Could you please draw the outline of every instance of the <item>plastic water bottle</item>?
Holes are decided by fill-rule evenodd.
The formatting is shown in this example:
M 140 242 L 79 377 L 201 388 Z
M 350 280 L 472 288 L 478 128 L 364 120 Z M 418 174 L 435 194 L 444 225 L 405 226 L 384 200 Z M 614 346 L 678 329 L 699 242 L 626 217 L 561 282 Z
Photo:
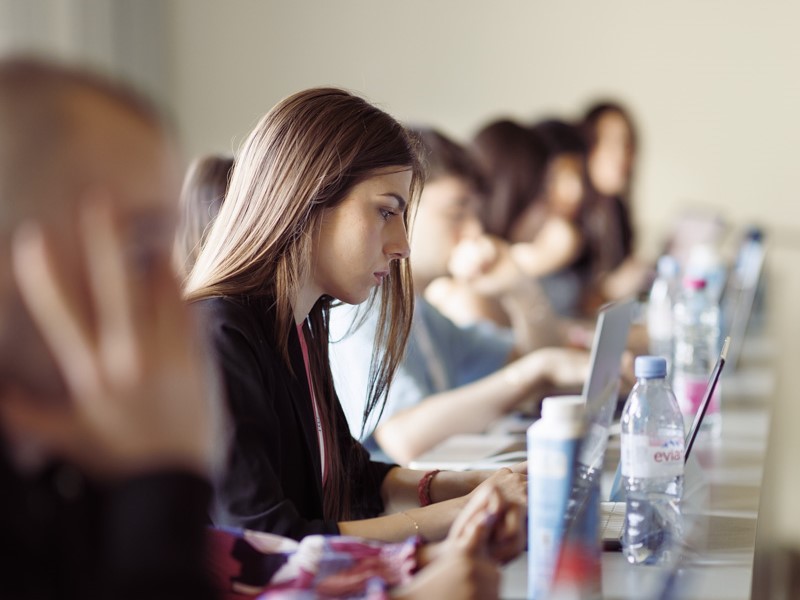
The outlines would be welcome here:
M 702 279 L 687 277 L 684 281 L 684 291 L 674 309 L 675 342 L 672 383 L 687 430 L 691 425 L 702 401 L 710 374 L 716 361 L 719 350 L 720 326 L 720 313 L 718 305 L 706 294 L 706 282 Z M 703 423 L 701 431 L 710 432 L 713 437 L 719 436 L 721 430 L 720 397 L 719 387 L 717 387 L 711 399 Z
M 668 373 L 671 373 L 671 366 L 673 354 L 673 314 L 674 304 L 679 293 L 679 265 L 676 259 L 670 255 L 664 255 L 659 258 L 657 265 L 657 276 L 651 288 L 646 315 L 646 323 L 649 340 L 649 350 L 652 355 L 666 357 Z
M 584 432 L 584 402 L 582 396 L 545 397 L 542 406 L 542 418 L 529 427 L 527 432 L 529 513 L 528 526 L 529 553 L 528 584 L 528 599 L 547 598 L 552 584 L 555 568 L 565 531 L 567 510 L 575 468 L 578 446 Z
M 623 551 L 628 562 L 635 564 L 655 564 L 669 559 L 674 543 L 680 537 L 680 503 L 683 485 L 684 451 L 684 430 L 682 417 L 676 400 L 666 379 L 666 362 L 663 357 L 641 356 L 636 358 L 634 365 L 637 380 L 624 407 L 621 422 L 621 454 L 622 474 L 626 495 L 626 512 L 623 539 Z
M 686 276 L 696 279 L 705 279 L 707 292 L 714 304 L 719 304 L 726 283 L 727 271 L 725 263 L 716 244 L 708 242 L 694 245 L 690 251 L 685 270 Z

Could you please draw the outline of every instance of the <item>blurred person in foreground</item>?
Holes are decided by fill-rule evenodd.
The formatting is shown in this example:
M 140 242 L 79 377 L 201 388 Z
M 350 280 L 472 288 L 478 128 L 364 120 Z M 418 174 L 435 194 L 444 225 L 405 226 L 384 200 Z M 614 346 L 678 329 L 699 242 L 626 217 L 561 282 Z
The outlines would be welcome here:
M 169 263 L 179 171 L 173 147 L 158 116 L 149 105 L 128 90 L 85 72 L 20 57 L 0 62 L 0 294 L 0 535 L 5 549 L 0 569 L 0 594 L 5 598 L 215 598 L 204 564 L 204 529 L 215 446 L 215 412 L 208 400 L 205 362 L 199 351 Z

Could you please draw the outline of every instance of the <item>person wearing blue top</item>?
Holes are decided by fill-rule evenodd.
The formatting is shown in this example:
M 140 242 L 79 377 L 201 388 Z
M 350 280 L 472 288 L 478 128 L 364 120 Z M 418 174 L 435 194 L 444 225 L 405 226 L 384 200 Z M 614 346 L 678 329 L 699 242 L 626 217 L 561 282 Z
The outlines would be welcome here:
M 382 413 L 363 419 L 377 315 L 358 307 L 338 306 L 331 311 L 330 355 L 335 384 L 352 432 L 377 457 L 389 457 L 403 465 L 453 434 L 478 432 L 540 388 L 579 385 L 585 377 L 589 358 L 584 351 L 558 348 L 539 348 L 520 357 L 511 332 L 488 324 L 460 327 L 439 312 L 434 306 L 418 294 L 407 353 L 397 372 Z M 427 154 L 428 174 L 417 211 L 411 238 L 411 263 L 415 289 L 421 292 L 435 279 L 447 274 L 452 251 L 464 238 L 474 238 L 480 244 L 485 239 L 477 217 L 476 181 L 470 159 L 460 146 L 434 131 L 419 131 L 418 135 Z

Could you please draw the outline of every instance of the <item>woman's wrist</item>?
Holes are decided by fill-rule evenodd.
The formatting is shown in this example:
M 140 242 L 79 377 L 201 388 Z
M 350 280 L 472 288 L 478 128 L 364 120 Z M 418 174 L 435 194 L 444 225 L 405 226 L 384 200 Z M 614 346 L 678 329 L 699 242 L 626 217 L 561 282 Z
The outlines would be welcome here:
M 417 489 L 418 495 L 418 500 L 420 507 L 425 507 L 433 503 L 433 500 L 431 494 L 431 488 L 433 480 L 441 471 L 440 469 L 436 469 L 427 472 L 420 478 Z
M 432 503 L 435 503 L 457 498 L 463 497 L 468 494 L 476 487 L 487 477 L 486 472 L 482 471 L 468 471 L 464 472 L 446 471 L 440 471 L 432 481 L 430 490 Z

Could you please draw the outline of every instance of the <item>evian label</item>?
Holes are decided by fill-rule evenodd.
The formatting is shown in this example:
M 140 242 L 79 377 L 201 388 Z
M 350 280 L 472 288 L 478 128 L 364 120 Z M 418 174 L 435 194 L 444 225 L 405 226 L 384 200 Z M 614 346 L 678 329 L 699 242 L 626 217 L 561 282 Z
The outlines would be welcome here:
M 646 478 L 675 477 L 683 474 L 684 462 L 684 441 L 682 436 L 667 436 L 655 438 L 645 435 L 635 435 L 627 434 L 622 436 L 621 451 L 622 475 L 627 477 Z

